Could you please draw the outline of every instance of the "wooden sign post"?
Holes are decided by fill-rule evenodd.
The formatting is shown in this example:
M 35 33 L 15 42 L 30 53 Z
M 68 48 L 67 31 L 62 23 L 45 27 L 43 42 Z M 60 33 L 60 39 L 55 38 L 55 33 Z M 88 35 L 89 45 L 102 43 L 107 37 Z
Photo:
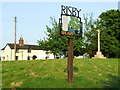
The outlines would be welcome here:
M 80 14 L 81 8 L 79 11 L 78 9 L 74 7 L 61 5 L 61 18 L 59 20 L 60 31 L 60 35 L 67 36 L 68 36 L 68 65 L 67 70 L 68 68 L 67 72 L 68 70 L 68 83 L 72 83 L 73 82 L 72 77 L 73 79 L 73 59 L 74 55 L 73 37 L 77 37 L 81 37 L 82 39 L 82 25 L 81 18 L 79 12 Z M 80 20 L 79 24 L 80 24 L 79 28 L 74 28 L 74 29 L 71 27 L 69 27 L 69 19 L 68 21 L 69 18 L 67 17 L 74 17 L 78 18 L 79 22 Z M 72 37 L 70 36 L 74 36 Z
M 73 38 L 68 38 L 68 83 L 72 83 L 73 71 L 73 59 L 74 55 L 73 42 Z

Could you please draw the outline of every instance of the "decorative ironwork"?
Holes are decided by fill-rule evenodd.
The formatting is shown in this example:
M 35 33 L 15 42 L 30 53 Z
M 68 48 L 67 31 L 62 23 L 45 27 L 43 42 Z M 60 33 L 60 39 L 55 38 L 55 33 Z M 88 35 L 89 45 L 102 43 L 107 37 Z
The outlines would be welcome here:
M 82 38 L 82 24 L 80 14 L 81 8 L 79 11 L 78 9 L 74 7 L 61 5 L 61 16 L 59 20 L 60 30 L 60 35 L 73 36 L 78 36 Z M 67 22 L 67 18 L 68 16 L 72 16 L 78 18 L 80 22 L 80 26 L 79 29 L 72 29 L 72 27 L 67 27 L 67 26 L 69 22 Z M 66 22 L 64 23 L 63 24 L 63 19 L 66 19 L 64 21 Z M 66 26 L 64 29 L 62 28 L 65 26 Z M 67 25 L 64 24 L 66 23 Z M 69 29 L 66 29 L 67 28 Z

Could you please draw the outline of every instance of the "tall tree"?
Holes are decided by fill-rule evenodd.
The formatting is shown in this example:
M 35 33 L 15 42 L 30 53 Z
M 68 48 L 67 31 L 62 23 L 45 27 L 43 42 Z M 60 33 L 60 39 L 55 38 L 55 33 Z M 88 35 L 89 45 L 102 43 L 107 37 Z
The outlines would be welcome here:
M 51 22 L 50 22 L 52 26 L 52 28 L 51 28 L 46 25 L 47 33 L 46 31 L 47 38 L 43 40 L 38 40 L 38 42 L 40 46 L 43 50 L 49 51 L 53 51 L 52 52 L 56 58 L 57 55 L 65 54 L 66 56 L 67 46 L 67 41 L 66 43 L 67 39 L 68 38 L 62 37 L 59 35 L 59 25 L 56 20 L 56 19 L 51 17 L 50 20 L 51 18 Z
M 91 56 L 94 55 L 97 50 L 97 31 L 95 31 L 99 29 L 101 31 L 100 36 L 101 46 L 101 50 L 104 55 L 108 57 L 114 57 L 112 58 L 116 57 L 116 58 L 120 57 L 120 52 L 119 54 L 120 50 L 120 11 L 118 10 L 109 10 L 105 12 L 103 12 L 101 13 L 98 19 L 94 21 L 92 18 L 92 15 L 88 15 L 84 16 L 85 24 L 84 22 L 85 28 L 85 34 L 86 50 Z
M 56 57 L 58 55 L 64 55 L 65 57 L 67 56 L 68 46 L 68 40 L 66 36 L 60 36 L 59 31 L 60 31 L 59 29 L 59 25 L 56 20 L 55 18 L 51 18 L 51 20 L 52 28 L 51 28 L 47 26 L 46 27 L 47 31 L 46 34 L 48 37 L 46 39 L 42 40 L 38 40 L 38 42 L 41 48 L 45 50 L 50 51 L 48 50 L 52 51 L 52 52 L 55 56 Z M 74 37 L 74 55 L 77 56 L 81 54 L 82 50 L 81 47 L 82 49 L 83 44 L 82 40 L 78 37 Z M 77 19 L 76 19 L 72 17 L 70 17 L 70 21 L 69 26 L 71 25 L 72 27 L 74 23 L 74 28 L 79 26 L 80 28 L 80 25 Z
M 116 58 L 120 57 L 120 11 L 118 10 L 108 10 L 110 11 L 102 12 L 102 13 L 99 17 L 99 22 L 98 20 L 100 31 L 101 29 L 101 48 L 106 56 L 109 57 L 116 57 Z
M 96 20 L 93 20 L 93 14 L 92 13 L 90 14 L 84 14 L 84 35 L 85 41 L 84 39 L 86 52 L 90 55 L 91 58 L 96 52 L 97 48 L 97 32 L 96 25 L 97 27 L 96 23 L 97 24 L 96 22 L 95 24 Z

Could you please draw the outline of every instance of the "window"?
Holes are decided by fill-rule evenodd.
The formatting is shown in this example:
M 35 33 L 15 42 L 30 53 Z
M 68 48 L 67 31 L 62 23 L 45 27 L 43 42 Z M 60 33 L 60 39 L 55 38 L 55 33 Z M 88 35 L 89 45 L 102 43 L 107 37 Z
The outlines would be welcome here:
M 5 60 L 5 57 L 2 57 L 3 60 Z
M 28 53 L 31 53 L 31 51 L 32 50 L 28 49 Z
M 28 56 L 27 60 L 30 60 L 30 56 Z
M 16 56 L 16 60 L 18 60 L 18 56 Z

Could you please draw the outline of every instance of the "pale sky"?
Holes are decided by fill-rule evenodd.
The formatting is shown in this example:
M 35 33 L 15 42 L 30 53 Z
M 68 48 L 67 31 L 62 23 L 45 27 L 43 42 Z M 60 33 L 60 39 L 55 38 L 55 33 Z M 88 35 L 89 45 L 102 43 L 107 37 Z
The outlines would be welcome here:
M 17 18 L 17 44 L 21 35 L 22 35 L 24 39 L 26 44 L 37 44 L 37 40 L 42 39 L 44 38 L 42 37 L 46 37 L 45 33 L 46 29 L 46 25 L 50 26 L 51 28 L 50 21 L 50 17 L 55 17 L 57 20 L 58 22 L 60 15 L 61 9 L 61 5 L 70 6 L 76 7 L 77 9 L 81 9 L 80 15 L 83 21 L 83 14 L 90 13 L 88 14 L 93 13 L 94 17 L 95 20 L 101 13 L 107 11 L 105 10 L 116 9 L 118 8 L 118 2 L 0 2 L 0 38 L 1 38 L 0 49 L 2 49 L 6 44 L 7 43 L 13 43 L 14 41 L 14 16 L 18 17 Z

